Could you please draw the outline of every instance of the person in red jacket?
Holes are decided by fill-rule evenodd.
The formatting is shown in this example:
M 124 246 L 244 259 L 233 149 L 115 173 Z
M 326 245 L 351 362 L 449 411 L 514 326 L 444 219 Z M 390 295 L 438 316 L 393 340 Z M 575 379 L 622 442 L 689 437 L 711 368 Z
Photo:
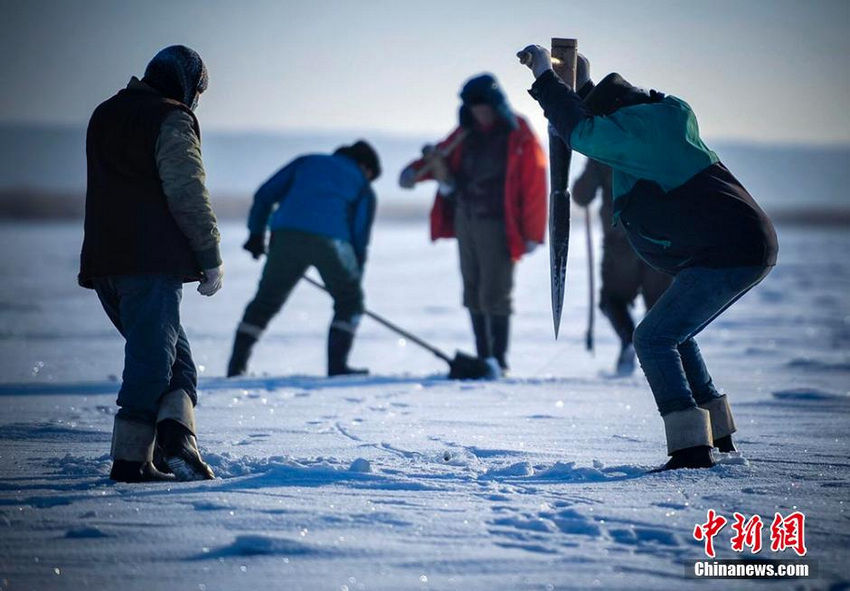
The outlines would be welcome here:
M 495 77 L 490 74 L 482 74 L 467 81 L 460 92 L 459 126 L 443 141 L 435 147 L 425 146 L 424 157 L 409 164 L 401 173 L 400 185 L 407 189 L 424 180 L 438 180 L 438 190 L 431 214 L 431 239 L 457 237 L 463 281 L 463 304 L 470 312 L 478 356 L 483 359 L 495 358 L 502 372 L 506 372 L 515 262 L 544 242 L 547 205 L 546 158 L 539 142 L 526 121 L 512 111 Z

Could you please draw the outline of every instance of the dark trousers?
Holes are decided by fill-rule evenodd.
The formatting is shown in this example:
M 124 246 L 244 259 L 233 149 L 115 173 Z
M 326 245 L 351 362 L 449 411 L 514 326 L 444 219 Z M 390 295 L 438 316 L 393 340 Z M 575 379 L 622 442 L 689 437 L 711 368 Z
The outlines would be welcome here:
M 463 305 L 473 313 L 498 316 L 509 316 L 512 312 L 512 295 L 515 265 L 509 254 L 504 218 L 482 218 L 470 215 L 458 206 L 455 217 L 455 231 L 458 243 L 463 284 Z
M 125 339 L 125 357 L 122 384 L 118 395 L 119 417 L 147 422 L 156 422 L 161 395 L 182 388 L 196 404 L 197 400 L 197 373 L 187 337 L 180 323 L 180 305 L 182 297 L 182 278 L 170 275 L 134 275 L 99 278 L 94 280 L 94 287 L 106 314 Z
M 310 266 L 317 268 L 324 284 L 334 301 L 334 315 L 332 327 L 354 333 L 364 310 L 364 296 L 361 285 L 361 271 L 353 248 L 350 243 L 310 233 L 293 230 L 278 230 L 273 232 L 267 259 L 256 295 L 246 308 L 239 330 L 258 338 L 271 320 L 282 308 L 295 286 Z
M 642 295 L 647 313 L 672 282 L 672 277 L 655 270 L 639 258 L 632 249 L 625 236 L 613 233 L 606 235 L 603 244 L 603 253 L 601 271 L 600 309 L 609 320 L 623 345 L 632 343 L 635 326 L 630 310 L 638 294 Z
M 772 267 L 750 267 L 714 268 L 696 267 L 682 270 L 637 328 L 634 335 L 635 350 L 655 398 L 661 416 L 705 404 L 720 396 L 707 369 L 694 337 L 718 316 L 764 278 Z

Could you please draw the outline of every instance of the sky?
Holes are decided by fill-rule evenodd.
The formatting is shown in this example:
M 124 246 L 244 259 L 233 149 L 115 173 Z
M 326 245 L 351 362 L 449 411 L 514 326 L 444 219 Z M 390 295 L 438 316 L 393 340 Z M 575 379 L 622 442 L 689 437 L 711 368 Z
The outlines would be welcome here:
M 496 74 L 515 109 L 529 118 L 539 134 L 546 131 L 541 110 L 526 92 L 533 79 L 514 53 L 531 42 L 548 46 L 552 37 L 576 37 L 580 51 L 590 59 L 593 79 L 615 70 L 639 86 L 656 88 L 687 100 L 696 111 L 704 137 L 768 143 L 850 144 L 850 67 L 850 1 L 765 0 L 587 0 L 463 1 L 352 0 L 204 1 L 0 0 L 0 50 L 5 57 L 0 68 L 0 124 L 22 123 L 84 125 L 94 107 L 126 84 L 131 75 L 141 75 L 149 59 L 162 47 L 180 42 L 198 51 L 209 66 L 210 86 L 197 112 L 203 128 L 232 131 L 365 131 L 390 135 L 443 136 L 457 123 L 458 91 L 466 79 L 485 70 Z

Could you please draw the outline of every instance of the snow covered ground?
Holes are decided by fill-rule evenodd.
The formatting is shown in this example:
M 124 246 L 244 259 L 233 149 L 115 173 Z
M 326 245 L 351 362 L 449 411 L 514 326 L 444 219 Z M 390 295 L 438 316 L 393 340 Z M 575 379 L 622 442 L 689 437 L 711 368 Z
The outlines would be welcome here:
M 554 342 L 549 309 L 548 256 L 542 249 L 518 267 L 511 378 L 487 384 L 446 381 L 444 362 L 365 319 L 351 362 L 371 367 L 372 378 L 323 379 L 325 335 L 331 309 L 327 296 L 305 284 L 299 287 L 258 348 L 249 379 L 222 379 L 235 326 L 256 285 L 260 267 L 238 248 L 246 234 L 238 225 L 224 227 L 225 290 L 210 300 L 186 291 L 183 319 L 202 373 L 198 418 L 201 448 L 220 478 L 206 483 L 116 485 L 107 480 L 109 439 L 122 356 L 121 342 L 91 293 L 74 286 L 81 232 L 78 224 L 65 225 L 5 225 L 0 228 L 0 545 L 0 589 L 226 589 L 383 590 L 761 588 L 765 583 L 736 580 L 701 582 L 685 579 L 683 561 L 704 557 L 691 532 L 711 508 L 731 521 L 734 510 L 766 521 L 762 558 L 796 557 L 770 552 L 769 526 L 774 514 L 805 513 L 808 556 L 820 566 L 820 579 L 777 582 L 775 587 L 850 589 L 850 445 L 850 235 L 842 230 L 780 228 L 780 264 L 764 283 L 713 324 L 699 340 L 717 384 L 729 394 L 736 414 L 743 457 L 724 457 L 715 469 L 647 475 L 643 472 L 665 460 L 662 425 L 643 377 L 610 378 L 617 342 L 604 319 L 598 318 L 596 357 L 582 350 L 587 307 L 586 255 L 581 227 L 575 226 L 561 339 Z M 428 245 L 424 224 L 378 224 L 366 280 L 368 306 L 449 352 L 473 349 L 467 318 L 459 304 L 459 276 L 453 242 Z M 739 557 L 729 547 L 730 525 L 715 538 L 719 558 Z

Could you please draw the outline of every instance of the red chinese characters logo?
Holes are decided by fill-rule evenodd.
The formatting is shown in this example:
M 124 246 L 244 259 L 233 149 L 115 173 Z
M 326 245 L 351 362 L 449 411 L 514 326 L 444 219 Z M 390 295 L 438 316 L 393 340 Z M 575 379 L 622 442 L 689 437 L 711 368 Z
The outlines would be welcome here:
M 805 517 L 801 512 L 797 511 L 784 518 L 778 513 L 776 513 L 770 529 L 771 535 L 771 550 L 774 552 L 784 551 L 789 548 L 793 549 L 798 556 L 804 556 L 807 552 L 804 533 Z
M 734 552 L 743 552 L 745 547 L 749 547 L 752 553 L 759 553 L 762 548 L 762 537 L 763 523 L 760 516 L 756 515 L 747 520 L 741 513 L 735 512 L 733 516 L 735 520 L 731 527 L 735 533 L 731 540 L 731 547 Z
M 693 538 L 699 541 L 704 541 L 705 547 L 704 551 L 708 557 L 715 558 L 715 553 L 713 539 L 725 526 L 728 520 L 725 517 L 716 515 L 715 510 L 711 509 L 707 513 L 707 519 L 706 523 L 696 525 L 693 532 Z
M 785 517 L 776 512 L 770 527 L 770 550 L 775 553 L 791 549 L 799 556 L 805 556 L 807 552 L 805 541 L 805 517 L 803 513 L 796 511 Z M 743 553 L 746 547 L 754 555 L 762 551 L 762 536 L 765 524 L 760 516 L 755 515 L 749 518 L 738 512 L 734 512 L 731 527 L 733 534 L 730 541 L 732 551 Z M 704 542 L 704 553 L 711 558 L 716 558 L 714 539 L 729 522 L 726 518 L 709 508 L 705 523 L 698 524 L 694 527 L 693 536 L 695 540 Z

